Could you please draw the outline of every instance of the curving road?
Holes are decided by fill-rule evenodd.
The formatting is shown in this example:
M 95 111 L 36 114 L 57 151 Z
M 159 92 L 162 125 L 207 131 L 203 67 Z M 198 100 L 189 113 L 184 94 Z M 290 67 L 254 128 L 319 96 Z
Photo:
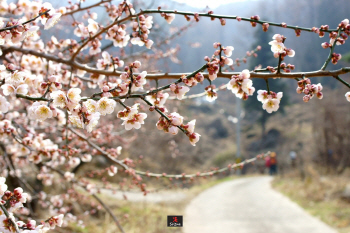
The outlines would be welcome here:
M 258 233 L 336 233 L 336 231 L 316 218 L 311 216 L 295 203 L 291 201 L 286 197 L 272 189 L 270 185 L 272 178 L 264 176 L 265 177 L 258 177 L 244 178 L 222 183 L 206 190 L 192 200 L 186 209 L 184 217 L 184 233 Z

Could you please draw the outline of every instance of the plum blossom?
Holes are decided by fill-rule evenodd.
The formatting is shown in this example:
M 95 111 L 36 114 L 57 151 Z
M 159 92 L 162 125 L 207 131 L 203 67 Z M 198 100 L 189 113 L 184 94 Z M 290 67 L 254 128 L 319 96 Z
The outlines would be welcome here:
M 350 103 L 350 91 L 346 93 L 345 96 L 348 102 L 349 101 Z
M 34 102 L 32 106 L 29 109 L 29 114 L 28 114 L 30 118 L 39 120 L 40 121 L 44 121 L 48 118 L 51 118 L 53 115 L 52 111 L 48 106 L 41 104 L 38 102 Z
M 12 82 L 21 82 L 23 81 L 25 76 L 26 76 L 26 73 L 21 71 L 16 71 L 18 70 L 14 71 L 11 75 L 10 79 L 8 79 Z
M 175 84 L 171 84 L 170 86 L 170 90 L 174 92 L 175 95 L 176 93 L 176 98 L 180 100 L 182 100 L 182 99 L 186 93 L 191 89 L 185 86 L 180 86 Z
M 197 83 L 202 83 L 204 81 L 204 77 L 202 73 L 198 72 L 200 73 L 197 73 L 194 77 L 186 78 L 188 77 L 183 77 L 182 80 L 183 83 L 190 87 L 194 87 L 193 86 L 197 85 Z
M 75 126 L 79 128 L 84 128 L 84 124 L 82 120 L 79 116 L 74 115 L 70 115 L 68 118 L 70 123 L 71 123 Z
M 201 135 L 197 133 L 193 133 L 189 135 L 189 139 L 191 144 L 194 146 L 196 145 L 196 144 L 199 140 Z
M 179 114 L 175 112 L 174 112 L 170 114 L 169 114 L 168 118 L 169 118 L 171 123 L 176 126 L 180 126 L 183 122 L 183 117 Z
M 6 178 L 2 177 L 0 177 L 0 196 L 3 196 L 5 192 L 6 192 L 8 187 L 5 183 L 6 182 Z
M 283 60 L 285 56 L 294 57 L 295 53 L 295 51 L 291 49 L 285 47 L 284 42 L 285 38 L 284 36 L 279 34 L 275 34 L 272 38 L 274 40 L 268 43 L 271 45 L 271 50 L 274 54 L 274 57 L 277 58 L 281 55 L 281 59 Z
M 81 99 L 80 92 L 81 94 L 81 89 L 77 88 L 72 88 L 68 90 L 67 95 L 67 99 L 66 104 L 69 109 L 70 110 L 74 109 L 78 104 Z
M 87 27 L 85 27 L 83 23 L 79 24 L 78 24 L 74 31 L 74 34 L 79 37 L 88 37 L 89 35 L 89 31 Z
M 299 94 L 303 93 L 306 95 L 303 97 L 303 101 L 306 102 L 307 102 L 315 96 L 317 96 L 318 99 L 322 99 L 323 97 L 323 92 L 322 94 L 323 86 L 322 87 L 321 83 L 317 84 L 311 84 L 311 80 L 307 78 L 303 78 L 305 79 L 298 81 L 298 86 L 296 90 L 297 93 Z
M 99 69 L 113 70 L 112 62 L 111 60 L 111 56 L 107 51 L 103 51 L 101 55 L 102 55 L 102 59 L 98 59 L 97 62 L 96 67 Z M 116 68 L 119 66 L 114 67 Z
M 266 110 L 269 114 L 278 110 L 280 101 L 283 96 L 283 93 L 281 92 L 276 93 L 271 91 L 270 92 L 263 90 L 258 90 L 258 101 L 262 102 L 263 106 L 262 106 L 264 110 Z
M 148 118 L 146 113 L 138 113 L 138 108 L 139 104 L 137 104 L 133 105 L 133 106 L 118 112 L 118 118 L 121 118 L 124 122 L 121 124 L 124 125 L 126 130 L 131 130 L 132 128 L 139 129 L 140 129 L 142 124 L 144 124 L 144 119 Z
M 50 95 L 50 96 L 53 100 L 52 104 L 57 107 L 59 107 L 64 108 L 66 104 L 67 100 L 66 94 L 62 91 L 58 90 L 59 91 L 53 91 Z
M 209 61 L 207 68 L 209 74 L 209 78 L 212 82 L 213 81 L 217 78 L 217 75 L 219 71 L 219 65 L 218 60 L 214 60 L 210 62 Z
M 104 97 L 100 99 L 96 104 L 97 109 L 96 109 L 101 115 L 105 116 L 107 114 L 111 114 L 113 112 L 116 105 L 116 102 L 113 100 L 106 97 Z
M 151 95 L 147 95 L 146 98 L 146 100 L 153 104 L 153 105 L 158 107 L 163 108 L 166 101 L 169 97 L 169 95 L 168 93 L 164 93 L 160 91 L 161 92 L 157 92 Z
M 4 96 L 0 95 L 0 113 L 4 113 L 8 112 L 9 109 L 11 105 L 10 104 Z
M 64 173 L 64 175 L 65 179 L 69 182 L 73 180 L 75 175 L 76 174 L 67 171 L 67 172 Z
M 87 163 L 85 162 L 90 162 L 92 160 L 92 156 L 89 154 L 83 154 L 84 155 L 81 155 L 80 159 L 82 160 L 80 161 Z
M 145 77 L 146 77 L 147 73 L 146 71 L 143 71 L 134 78 L 133 81 L 132 91 L 135 91 L 142 90 L 144 85 L 148 82 L 147 81 Z
M 49 226 L 51 230 L 52 229 L 55 229 L 56 225 L 57 226 L 61 227 L 63 223 L 63 219 L 64 215 L 62 214 L 60 214 L 60 215 L 52 217 L 46 222 L 48 228 Z
M 271 113 L 278 110 L 279 106 L 279 103 L 280 101 L 276 99 L 272 99 L 270 98 L 265 101 L 264 101 L 263 105 L 263 109 L 267 111 L 269 113 Z
M 15 222 L 15 219 L 12 213 L 9 213 L 9 217 L 8 217 L 4 214 L 0 215 L 0 230 L 7 233 L 16 232 L 16 228 L 14 227 L 13 222 Z
M 92 18 L 88 19 L 88 24 L 89 22 L 88 27 L 88 31 L 92 33 L 93 34 L 94 34 L 98 31 L 99 27 L 98 23 L 92 19 L 90 19 Z
M 115 176 L 113 175 L 117 174 L 118 169 L 116 168 L 118 167 L 111 165 L 113 166 L 111 166 L 107 168 L 108 174 L 110 176 Z
M 205 88 L 206 95 L 206 99 L 208 102 L 212 102 L 216 100 L 217 98 L 217 93 L 215 89 L 215 86 L 213 85 L 211 85 Z
M 183 117 L 179 114 L 175 112 L 173 112 L 167 116 L 167 118 L 163 117 L 163 116 L 159 118 L 159 120 L 156 125 L 159 130 L 163 130 L 164 132 L 169 133 L 175 135 L 179 132 L 179 128 L 186 132 L 186 133 L 189 137 L 190 141 L 194 146 L 199 139 L 200 134 L 194 133 L 195 124 L 196 120 L 193 120 L 188 123 L 189 124 L 183 125 Z
M 234 47 L 232 46 L 226 46 L 228 47 L 223 47 L 223 51 L 224 53 L 227 57 L 231 57 L 232 53 L 232 52 L 234 49 Z
M 56 13 L 54 14 L 46 21 L 44 29 L 46 30 L 51 28 L 52 27 L 56 24 L 57 24 L 60 19 L 60 17 L 63 15 L 60 13 Z
M 255 92 L 255 88 L 252 86 L 253 84 L 252 80 L 250 78 L 250 74 L 249 70 L 245 69 L 240 74 L 236 76 L 232 76 L 231 79 L 227 85 L 227 89 L 232 91 L 238 98 L 242 98 L 245 100 Z
M 106 34 L 106 36 L 105 38 L 112 41 L 115 47 L 125 47 L 130 39 L 130 35 L 126 33 L 125 28 L 126 30 L 126 25 L 122 24 L 123 25 L 114 25 L 113 27 L 109 28 Z
M 88 124 L 86 126 L 87 131 L 90 132 L 96 127 L 99 121 L 100 117 L 101 114 L 98 112 L 94 113 L 93 114 L 88 116 L 87 118 L 88 120 Z
M 192 134 L 193 132 L 194 134 L 195 125 L 196 121 L 195 119 L 189 122 L 187 123 L 189 124 L 183 125 L 183 128 L 187 130 L 188 132 Z
M 171 23 L 175 18 L 175 14 L 171 13 L 169 14 L 161 14 L 165 19 L 168 23 L 168 24 L 172 24 Z

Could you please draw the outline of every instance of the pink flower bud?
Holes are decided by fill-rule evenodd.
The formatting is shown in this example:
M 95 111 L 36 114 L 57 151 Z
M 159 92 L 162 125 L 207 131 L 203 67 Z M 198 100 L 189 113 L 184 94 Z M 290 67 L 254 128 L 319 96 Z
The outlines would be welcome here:
M 11 63 L 7 64 L 6 68 L 9 70 L 14 70 L 15 69 L 15 65 Z
M 330 44 L 327 42 L 325 42 L 321 44 L 322 48 L 324 48 L 325 49 L 330 47 Z
M 219 19 L 221 23 L 222 26 L 225 26 L 226 24 L 226 20 L 224 19 Z
M 303 92 L 303 89 L 300 87 L 297 87 L 296 91 L 299 95 L 300 94 Z
M 309 103 L 310 97 L 309 95 L 305 95 L 303 98 L 303 101 L 307 103 L 308 101 Z
M 323 93 L 322 92 L 318 92 L 316 95 L 318 99 L 322 99 L 323 97 Z
M 268 23 L 263 23 L 262 26 L 263 31 L 266 32 L 268 31 L 269 25 Z
M 137 68 L 141 67 L 141 62 L 139 61 L 135 61 L 133 64 L 134 68 Z

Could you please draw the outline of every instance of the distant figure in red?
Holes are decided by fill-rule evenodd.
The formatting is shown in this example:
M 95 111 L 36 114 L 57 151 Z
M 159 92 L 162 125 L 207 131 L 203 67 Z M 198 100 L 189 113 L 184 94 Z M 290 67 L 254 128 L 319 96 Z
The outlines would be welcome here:
M 269 169 L 270 169 L 270 156 L 269 154 L 266 158 L 265 156 L 265 167 Z
M 276 154 L 277 153 L 273 152 L 270 154 L 269 163 L 269 173 L 270 175 L 274 175 L 277 174 L 277 163 Z

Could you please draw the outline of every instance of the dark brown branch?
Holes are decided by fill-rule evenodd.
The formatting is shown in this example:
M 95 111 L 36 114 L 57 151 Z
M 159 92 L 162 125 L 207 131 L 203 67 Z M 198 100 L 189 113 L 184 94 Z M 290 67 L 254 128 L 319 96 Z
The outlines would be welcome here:
M 166 10 L 150 9 L 148 10 L 141 10 L 141 12 L 137 14 L 139 15 L 140 13 L 143 14 L 161 14 L 159 13 L 176 14 L 181 15 L 194 16 L 196 15 L 205 17 L 223 19 L 237 19 L 238 16 L 232 16 L 222 15 L 203 13 L 197 13 L 180 11 L 170 10 Z M 248 18 L 241 17 L 241 21 L 255 22 L 259 24 L 267 23 L 271 26 L 273 26 L 285 28 L 294 29 L 294 30 L 299 29 L 299 30 L 313 32 L 312 28 L 308 28 L 295 26 L 289 26 L 283 27 L 282 24 L 271 22 L 259 20 L 255 20 Z M 337 31 L 339 29 L 330 29 L 328 30 L 320 29 L 320 31 L 329 32 Z
M 59 58 L 56 56 L 51 55 L 42 53 L 37 51 L 26 49 L 21 48 L 13 46 L 5 47 L 7 46 L 0 46 L 4 54 L 14 51 L 17 51 L 25 54 L 29 54 L 59 63 L 65 64 L 74 68 L 84 70 L 89 73 L 93 73 L 98 74 L 110 76 L 118 76 L 123 73 L 120 71 L 115 71 L 99 70 L 95 68 L 88 67 L 84 65 L 77 62 Z M 271 78 L 289 78 L 293 79 L 297 78 L 301 78 L 304 76 L 309 78 L 314 77 L 328 76 L 331 77 L 342 75 L 350 72 L 350 67 L 344 67 L 338 70 L 326 71 L 322 70 L 305 72 L 296 72 L 275 74 L 271 73 L 262 73 L 250 72 L 250 78 L 264 78 L 262 79 Z M 188 75 L 191 73 L 158 73 L 156 74 L 148 74 L 147 77 L 148 80 L 163 79 L 179 79 L 183 75 Z M 223 72 L 218 74 L 218 77 L 225 78 L 231 78 L 232 75 L 239 75 L 240 72 Z M 208 74 L 203 74 L 205 78 L 209 78 Z

